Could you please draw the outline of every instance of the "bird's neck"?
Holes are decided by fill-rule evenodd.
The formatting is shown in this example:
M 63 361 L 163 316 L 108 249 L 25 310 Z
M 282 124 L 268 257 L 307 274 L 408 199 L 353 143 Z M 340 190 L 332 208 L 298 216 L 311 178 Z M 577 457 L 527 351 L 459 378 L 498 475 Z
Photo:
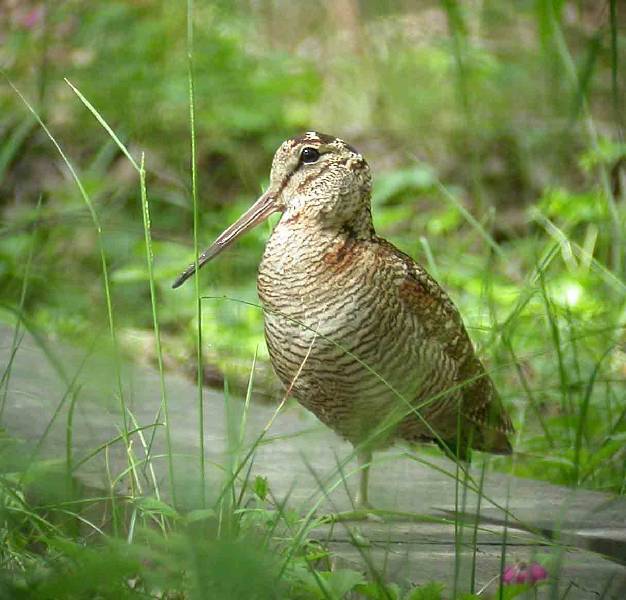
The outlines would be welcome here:
M 348 222 L 343 225 L 342 230 L 348 233 L 352 238 L 362 240 L 370 240 L 375 236 L 375 232 L 372 219 L 371 210 L 368 208 L 361 211 L 353 218 Z
M 309 214 L 305 209 L 297 212 L 286 211 L 276 226 L 273 233 L 279 237 L 287 236 L 291 237 L 295 236 L 302 239 L 315 238 L 320 241 L 327 240 L 331 241 L 341 237 L 347 237 L 357 240 L 371 240 L 375 235 L 370 208 L 366 207 L 347 218 L 337 218 L 332 215 L 315 213 Z
M 374 230 L 368 210 L 368 214 L 359 219 L 354 219 L 349 223 L 333 225 L 327 222 L 322 224 L 319 220 L 291 219 L 286 212 L 274 229 L 267 243 L 260 269 L 261 271 L 272 270 L 279 272 L 314 271 L 325 265 L 325 257 L 334 256 L 338 249 L 349 247 L 353 248 L 355 244 L 365 243 L 375 237 Z

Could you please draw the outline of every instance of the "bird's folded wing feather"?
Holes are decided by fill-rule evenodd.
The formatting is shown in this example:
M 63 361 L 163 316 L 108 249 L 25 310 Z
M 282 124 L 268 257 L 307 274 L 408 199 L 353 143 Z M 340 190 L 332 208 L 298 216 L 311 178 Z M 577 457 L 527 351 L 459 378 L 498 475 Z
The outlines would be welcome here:
M 385 262 L 392 262 L 403 272 L 398 289 L 401 300 L 414 312 L 429 343 L 437 345 L 448 360 L 452 360 L 455 366 L 456 380 L 453 385 L 461 386 L 462 398 L 462 412 L 465 417 L 477 425 L 505 433 L 514 431 L 511 422 L 483 365 L 477 357 L 458 310 L 447 294 L 425 269 L 419 265 L 410 257 L 382 238 L 378 238 L 379 248 Z

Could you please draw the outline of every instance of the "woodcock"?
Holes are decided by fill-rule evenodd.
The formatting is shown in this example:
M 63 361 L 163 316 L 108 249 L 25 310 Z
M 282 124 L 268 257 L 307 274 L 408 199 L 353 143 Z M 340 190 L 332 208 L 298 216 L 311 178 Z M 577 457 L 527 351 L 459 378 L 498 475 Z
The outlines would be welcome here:
M 371 452 L 398 439 L 414 442 L 434 441 L 463 460 L 471 448 L 494 453 L 511 453 L 507 435 L 514 430 L 491 381 L 475 352 L 457 309 L 439 284 L 415 261 L 375 233 L 370 210 L 371 176 L 368 164 L 358 151 L 341 139 L 312 131 L 285 141 L 274 155 L 269 188 L 246 213 L 227 229 L 196 260 L 200 268 L 240 236 L 275 212 L 283 213 L 268 242 L 258 271 L 258 293 L 264 308 L 266 340 L 273 368 L 292 395 L 329 427 L 354 445 L 361 467 L 358 505 L 368 506 L 368 477 Z M 176 288 L 195 272 L 195 264 L 187 268 L 172 286 Z

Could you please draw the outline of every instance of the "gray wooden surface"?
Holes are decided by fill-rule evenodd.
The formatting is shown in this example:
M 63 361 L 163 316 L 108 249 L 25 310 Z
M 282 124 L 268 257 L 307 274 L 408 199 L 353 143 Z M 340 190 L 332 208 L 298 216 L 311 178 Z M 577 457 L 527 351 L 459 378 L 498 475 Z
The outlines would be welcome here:
M 612 496 L 521 479 L 489 470 L 486 475 L 481 506 L 476 559 L 478 587 L 486 584 L 498 574 L 506 525 L 506 563 L 529 559 L 538 554 L 552 554 L 560 566 L 555 584 L 568 599 L 626 598 L 626 501 Z M 456 568 L 460 589 L 464 591 L 472 561 L 472 518 L 476 515 L 477 495 L 439 470 L 454 472 L 453 463 L 430 452 L 421 454 L 398 448 L 376 454 L 371 480 L 371 499 L 378 509 L 447 518 L 459 513 L 467 516 L 467 526 L 458 528 L 446 523 L 414 522 L 397 516 L 381 522 L 337 523 L 320 527 L 312 534 L 334 550 L 336 563 L 367 572 L 371 566 L 400 584 L 440 580 L 452 585 Z M 75 461 L 120 434 L 120 405 L 113 362 L 102 342 L 96 343 L 94 351 L 85 361 L 86 352 L 46 341 L 51 356 L 30 334 L 25 334 L 14 357 L 2 425 L 9 435 L 24 441 L 23 457 L 37 449 L 41 458 L 65 458 L 69 383 L 77 391 L 72 431 L 72 452 Z M 288 497 L 288 505 L 304 514 L 320 500 L 319 514 L 350 509 L 350 500 L 341 473 L 353 490 L 356 484 L 355 461 L 350 458 L 351 449 L 297 405 L 290 402 L 274 421 L 263 444 L 256 450 L 253 472 L 267 477 L 271 491 L 279 500 Z M 190 382 L 175 375 L 166 376 L 178 500 L 191 505 L 197 500 L 199 452 L 197 389 Z M 222 393 L 204 390 L 205 451 L 209 500 L 218 490 L 222 471 L 213 464 L 223 465 L 227 455 L 229 422 L 236 429 L 242 402 L 232 398 L 227 411 Z M 154 423 L 161 401 L 158 373 L 149 369 L 133 367 L 127 361 L 122 366 L 124 398 L 140 425 Z M 246 443 L 256 438 L 273 416 L 274 407 L 252 402 L 246 421 Z M 89 485 L 105 489 L 109 486 L 101 453 L 78 469 L 78 476 Z M 0 324 L 0 371 L 9 363 L 13 330 Z M 120 443 L 108 449 L 112 468 L 121 470 L 125 464 Z M 166 462 L 162 459 L 153 461 L 162 490 L 168 490 Z M 165 451 L 165 430 L 161 427 L 156 430 L 154 450 L 158 455 Z M 478 482 L 481 472 L 474 466 L 471 474 Z M 141 456 L 140 441 L 133 435 L 136 451 Z M 408 455 L 431 462 L 431 466 L 412 459 Z M 354 533 L 362 543 L 354 544 Z

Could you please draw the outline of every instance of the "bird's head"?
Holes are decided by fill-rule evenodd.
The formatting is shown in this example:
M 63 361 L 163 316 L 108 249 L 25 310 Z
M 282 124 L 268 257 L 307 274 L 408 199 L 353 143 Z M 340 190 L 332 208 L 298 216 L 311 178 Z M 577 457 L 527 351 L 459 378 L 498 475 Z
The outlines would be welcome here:
M 198 268 L 207 263 L 244 233 L 265 220 L 273 212 L 283 212 L 282 221 L 296 224 L 303 227 L 320 227 L 324 229 L 348 229 L 355 237 L 368 237 L 373 235 L 370 205 L 371 177 L 368 164 L 359 152 L 343 140 L 326 134 L 311 131 L 287 140 L 276 151 L 272 164 L 269 188 L 237 221 L 223 232 L 198 258 Z M 195 272 L 195 263 L 185 270 L 174 283 L 172 287 L 178 287 Z
M 273 159 L 269 192 L 274 195 L 277 209 L 283 211 L 285 220 L 300 220 L 311 223 L 316 222 L 325 227 L 342 226 L 353 221 L 358 212 L 364 209 L 369 210 L 371 178 L 368 164 L 356 149 L 341 139 L 315 132 L 308 132 L 303 135 L 286 140 L 278 149 Z

